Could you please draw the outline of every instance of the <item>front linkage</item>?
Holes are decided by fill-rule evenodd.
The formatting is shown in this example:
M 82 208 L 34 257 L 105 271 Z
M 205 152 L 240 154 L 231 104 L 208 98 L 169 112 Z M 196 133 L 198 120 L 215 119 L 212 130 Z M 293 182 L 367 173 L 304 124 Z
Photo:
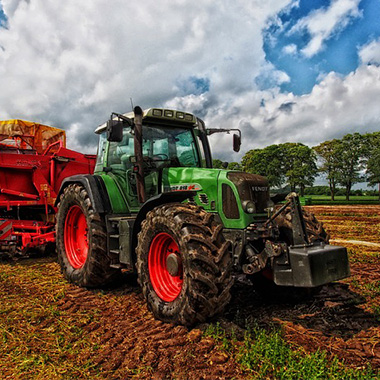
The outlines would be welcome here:
M 346 248 L 338 246 L 332 246 L 328 244 L 328 236 L 324 230 L 321 223 L 317 221 L 313 215 L 302 209 L 298 196 L 294 193 L 290 193 L 281 207 L 277 207 L 271 217 L 265 221 L 252 223 L 244 230 L 241 237 L 240 249 L 235 250 L 234 255 L 236 269 L 241 271 L 247 275 L 252 275 L 265 270 L 270 271 L 275 285 L 311 288 L 317 287 L 347 277 L 350 273 Z M 231 235 L 227 230 L 225 235 L 231 239 Z

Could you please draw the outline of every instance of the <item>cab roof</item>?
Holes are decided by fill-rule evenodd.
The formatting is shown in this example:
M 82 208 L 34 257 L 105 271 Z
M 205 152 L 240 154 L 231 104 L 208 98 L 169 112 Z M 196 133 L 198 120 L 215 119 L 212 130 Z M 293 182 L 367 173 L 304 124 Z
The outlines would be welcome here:
M 192 114 L 181 111 L 169 109 L 159 108 L 149 108 L 143 111 L 143 121 L 160 122 L 164 122 L 184 124 L 188 126 L 195 126 L 197 123 L 197 118 Z M 106 122 L 96 128 L 95 133 L 99 134 L 106 130 L 107 123 Z M 134 118 L 134 112 L 130 112 L 122 115 L 133 120 Z M 113 120 L 117 119 L 117 116 L 114 116 Z

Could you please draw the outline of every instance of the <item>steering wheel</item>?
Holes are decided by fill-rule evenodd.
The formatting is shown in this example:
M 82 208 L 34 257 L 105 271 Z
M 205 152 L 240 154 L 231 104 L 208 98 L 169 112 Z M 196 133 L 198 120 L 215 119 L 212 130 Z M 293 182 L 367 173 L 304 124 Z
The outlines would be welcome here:
M 161 153 L 160 154 L 156 154 L 152 156 L 152 160 L 155 161 L 165 161 L 169 160 L 169 159 L 168 155 Z

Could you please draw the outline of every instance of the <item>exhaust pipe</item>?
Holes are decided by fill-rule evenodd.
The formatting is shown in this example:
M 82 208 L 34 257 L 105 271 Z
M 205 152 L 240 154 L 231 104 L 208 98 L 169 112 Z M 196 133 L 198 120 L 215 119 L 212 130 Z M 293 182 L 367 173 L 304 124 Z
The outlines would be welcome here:
M 144 203 L 146 199 L 145 189 L 145 185 L 143 169 L 143 162 L 142 139 L 142 124 L 143 110 L 137 105 L 134 109 L 134 150 L 136 161 L 134 172 L 136 176 L 137 193 L 139 202 Z

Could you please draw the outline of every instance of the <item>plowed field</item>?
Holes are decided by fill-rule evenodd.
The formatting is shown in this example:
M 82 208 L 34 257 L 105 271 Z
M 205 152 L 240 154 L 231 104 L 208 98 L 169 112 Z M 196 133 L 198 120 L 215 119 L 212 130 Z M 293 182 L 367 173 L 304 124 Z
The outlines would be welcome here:
M 156 321 L 147 309 L 139 288 L 133 278 L 126 278 L 124 283 L 113 289 L 101 290 L 84 290 L 67 283 L 62 278 L 54 257 L 25 259 L 13 262 L 0 261 L 0 379 L 53 379 L 57 378 L 102 379 L 152 378 L 157 379 L 211 379 L 248 378 L 251 372 L 242 368 L 237 359 L 236 350 L 226 350 L 222 343 L 204 333 L 209 325 L 205 324 L 189 329 Z M 380 206 L 314 206 L 309 208 L 323 222 L 333 241 L 348 247 L 351 261 L 352 278 L 325 286 L 317 296 L 302 302 L 292 303 L 274 299 L 270 300 L 254 292 L 250 286 L 240 282 L 233 288 L 233 300 L 223 315 L 215 321 L 228 332 L 232 331 L 238 341 L 242 339 L 247 328 L 257 326 L 269 329 L 279 325 L 283 327 L 286 339 L 294 348 L 303 347 L 307 353 L 321 348 L 345 361 L 346 365 L 358 368 L 370 363 L 372 368 L 380 369 Z

